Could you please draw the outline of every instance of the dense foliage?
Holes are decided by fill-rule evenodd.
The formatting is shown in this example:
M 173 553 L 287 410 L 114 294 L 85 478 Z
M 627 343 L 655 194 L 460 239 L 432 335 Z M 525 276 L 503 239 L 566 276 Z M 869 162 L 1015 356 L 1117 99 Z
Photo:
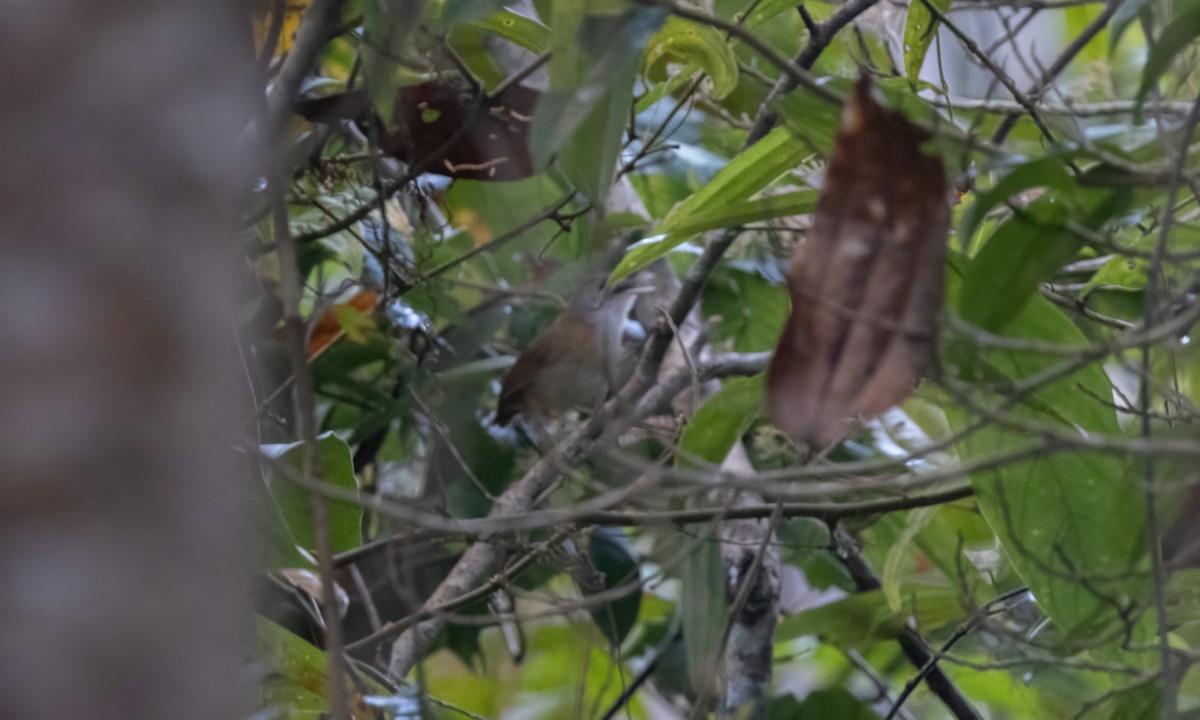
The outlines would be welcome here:
M 253 25 L 272 101 L 285 92 L 277 166 L 248 202 L 244 257 L 260 291 L 238 329 L 258 408 L 255 459 L 265 491 L 259 638 L 263 710 L 307 718 L 338 699 L 325 678 L 348 683 L 351 715 L 541 718 L 832 717 L 1152 718 L 1200 709 L 1197 658 L 1195 458 L 1200 359 L 1189 336 L 1200 312 L 1200 138 L 1196 138 L 1200 4 L 1193 2 L 796 2 L 741 0 L 699 2 L 418 0 L 262 3 Z M 829 446 L 795 444 L 766 418 L 763 371 L 788 317 L 787 259 L 809 236 L 845 100 L 861 72 L 872 76 L 877 97 L 932 134 L 923 148 L 947 168 L 951 216 L 936 357 L 909 398 Z M 501 428 L 493 421 L 504 374 L 598 270 L 618 283 L 641 283 L 623 347 L 635 363 L 604 404 Z M 935 178 L 898 171 L 895 183 L 935 184 Z

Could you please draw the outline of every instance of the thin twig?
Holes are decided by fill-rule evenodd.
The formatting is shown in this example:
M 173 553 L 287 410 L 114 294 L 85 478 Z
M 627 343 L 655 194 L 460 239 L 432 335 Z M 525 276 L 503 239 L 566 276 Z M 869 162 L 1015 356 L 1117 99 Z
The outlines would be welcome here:
M 1109 0 L 1103 11 L 1076 36 L 1037 80 L 1026 95 L 1032 102 L 1037 102 L 1045 93 L 1057 77 L 1091 40 L 1103 30 L 1121 3 L 1117 0 Z M 991 140 L 996 145 L 1001 144 L 1017 123 L 1019 115 L 1009 115 L 998 127 Z
M 815 24 L 801 4 L 801 16 L 809 30 L 809 39 L 794 60 L 796 66 L 805 70 L 810 70 L 820 55 L 834 38 L 838 32 L 864 12 L 876 4 L 879 0 L 852 0 L 840 6 L 832 16 L 820 24 Z M 754 124 L 748 135 L 747 145 L 757 142 L 775 127 L 780 117 L 771 107 L 776 99 L 794 90 L 797 86 L 796 78 L 786 73 L 780 75 L 774 86 L 763 101 Z
M 296 246 L 290 232 L 288 215 L 282 184 L 286 176 L 281 166 L 272 179 L 271 188 L 275 238 L 280 267 L 280 289 L 287 343 L 295 382 L 293 396 L 294 419 L 303 448 L 301 478 L 316 483 L 312 474 L 316 464 L 316 427 L 314 390 L 305 347 L 305 328 L 300 314 L 301 292 Z M 335 580 L 326 496 L 313 490 L 310 494 L 314 541 L 321 581 L 321 607 L 325 628 L 325 648 L 328 659 L 328 694 L 331 720 L 341 720 L 347 717 L 348 710 L 342 634 L 334 585 Z
M 982 720 L 982 716 L 971 705 L 940 667 L 933 663 L 933 653 L 918 632 L 906 625 L 900 631 L 899 643 L 905 655 L 913 666 L 919 669 L 930 668 L 923 678 L 933 693 L 958 720 Z M 839 525 L 833 532 L 834 542 L 832 550 L 848 571 L 859 592 L 864 592 L 881 589 L 882 585 L 860 554 L 845 529 Z
M 320 51 L 328 41 L 339 17 L 342 0 L 314 0 L 305 12 L 296 33 L 295 39 L 275 78 L 268 97 L 268 127 L 264 129 L 264 136 L 273 138 L 284 125 L 291 113 L 293 104 L 304 80 Z
M 1172 653 L 1168 637 L 1169 629 L 1166 605 L 1166 583 L 1158 521 L 1158 488 L 1156 482 L 1155 455 L 1149 453 L 1143 459 L 1146 533 L 1148 539 L 1153 578 L 1153 591 L 1159 643 L 1161 670 L 1164 681 L 1163 701 L 1164 717 L 1170 720 L 1178 714 L 1176 694 L 1179 680 L 1172 671 Z M 1147 276 L 1142 327 L 1148 329 L 1156 324 L 1159 300 L 1159 285 L 1162 280 L 1162 258 L 1170 239 L 1175 203 L 1179 191 L 1191 141 L 1200 118 L 1200 96 L 1195 101 L 1182 136 L 1162 219 L 1160 234 Z M 1151 392 L 1151 354 L 1149 346 L 1144 346 L 1141 353 L 1141 371 L 1139 375 L 1139 407 L 1141 414 L 1140 432 L 1143 440 L 1150 441 L 1154 429 L 1150 414 Z
M 935 654 L 931 655 L 924 665 L 920 666 L 918 672 L 905 686 L 889 710 L 884 720 L 892 720 L 901 710 L 903 704 L 923 679 L 927 678 L 937 667 L 938 662 L 961 640 L 993 614 L 1006 610 L 1010 601 L 1029 592 L 1027 588 L 1021 587 L 1008 592 L 989 602 L 975 613 L 965 622 L 960 625 Z

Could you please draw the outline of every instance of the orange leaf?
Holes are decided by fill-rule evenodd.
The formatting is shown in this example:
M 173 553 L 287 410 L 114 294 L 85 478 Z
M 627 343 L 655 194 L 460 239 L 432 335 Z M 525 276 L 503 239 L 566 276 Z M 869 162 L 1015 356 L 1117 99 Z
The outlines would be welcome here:
M 282 55 L 290 49 L 301 18 L 312 0 L 284 0 L 280 3 L 276 0 L 255 0 L 253 16 L 254 37 L 256 52 L 261 53 L 264 45 L 268 40 L 276 23 L 275 14 L 279 7 L 283 8 L 282 22 L 279 26 L 278 38 L 272 53 L 273 56 Z
M 368 314 L 379 301 L 379 293 L 372 291 L 361 291 L 347 302 L 333 305 L 326 310 L 314 326 L 308 342 L 308 353 L 310 357 L 322 352 L 343 333 L 352 340 L 359 342 L 365 342 L 364 330 L 372 323 Z

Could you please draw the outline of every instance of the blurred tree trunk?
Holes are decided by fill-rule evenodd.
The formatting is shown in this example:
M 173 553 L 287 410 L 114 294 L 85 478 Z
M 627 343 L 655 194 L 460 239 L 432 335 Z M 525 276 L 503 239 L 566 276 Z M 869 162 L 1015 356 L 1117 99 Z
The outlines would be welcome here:
M 251 679 L 242 677 L 239 646 L 249 627 L 243 596 L 243 481 L 229 451 L 247 408 L 235 404 L 244 387 L 232 340 L 236 292 L 231 286 L 236 198 L 247 185 L 245 154 L 234 147 L 249 115 L 249 27 L 232 2 L 184 2 L 177 0 L 17 0 L 4 3 L 0 31 L 0 139 L 0 547 L 0 718 L 209 719 L 244 717 Z

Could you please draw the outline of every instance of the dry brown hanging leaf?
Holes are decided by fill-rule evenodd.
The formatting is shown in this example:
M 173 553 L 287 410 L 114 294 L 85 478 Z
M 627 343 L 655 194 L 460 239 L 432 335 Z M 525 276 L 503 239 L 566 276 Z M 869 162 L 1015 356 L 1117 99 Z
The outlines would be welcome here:
M 486 108 L 476 111 L 478 102 L 472 89 L 460 81 L 429 82 L 397 88 L 393 129 L 385 128 L 373 111 L 366 91 L 358 90 L 299 101 L 296 105 L 297 114 L 315 123 L 346 119 L 354 120 L 369 135 L 376 135 L 382 152 L 409 163 L 421 162 L 453 140 L 444 157 L 424 171 L 458 179 L 504 181 L 526 178 L 534 174 L 528 143 L 529 126 L 541 93 L 519 85 L 510 87 L 499 97 L 490 99 Z
M 871 418 L 907 398 L 932 352 L 943 295 L 944 267 L 949 214 L 945 173 L 940 159 L 920 151 L 931 135 L 896 111 L 885 108 L 873 98 L 870 80 L 864 75 L 846 104 L 808 240 L 796 248 L 787 278 L 792 309 L 768 371 L 767 398 L 773 420 L 787 435 L 811 445 L 826 445 L 845 438 L 853 418 Z

